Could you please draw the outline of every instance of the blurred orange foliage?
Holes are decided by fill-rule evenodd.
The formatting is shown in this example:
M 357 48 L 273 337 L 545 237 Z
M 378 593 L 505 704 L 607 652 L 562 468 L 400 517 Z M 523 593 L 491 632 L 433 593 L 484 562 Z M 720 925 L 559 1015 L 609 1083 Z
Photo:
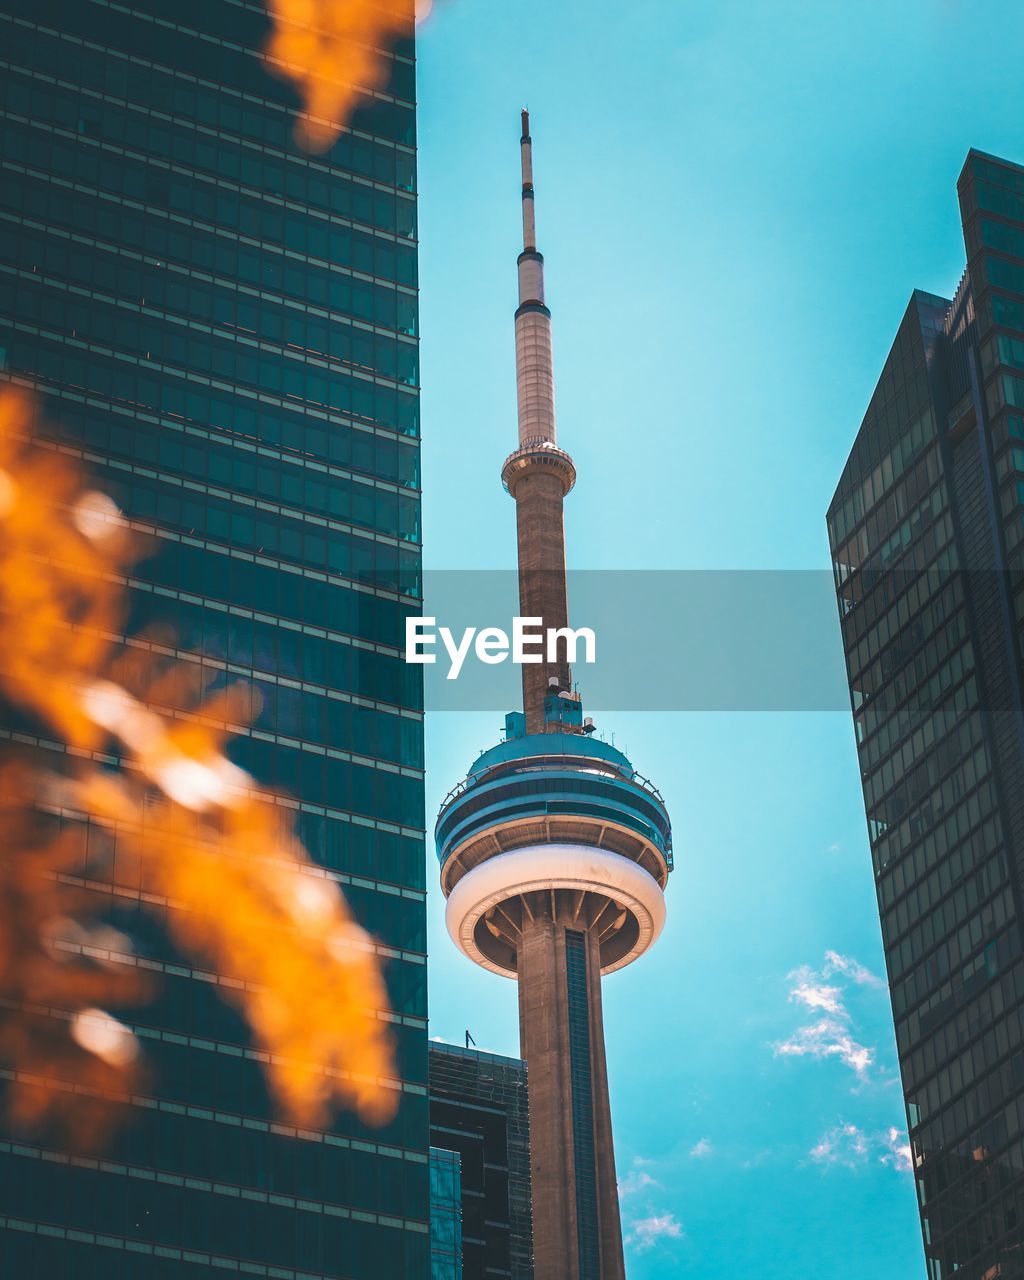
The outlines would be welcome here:
M 268 7 L 275 25 L 266 49 L 267 67 L 276 74 L 294 81 L 307 115 L 297 120 L 296 133 L 299 144 L 312 151 L 324 151 L 332 144 L 362 95 L 382 86 L 388 78 L 387 48 L 400 33 L 411 29 L 414 11 L 413 0 L 269 0 Z
M 239 1007 L 266 1057 L 270 1085 L 282 1113 L 297 1124 L 320 1124 L 338 1103 L 352 1106 L 369 1122 L 389 1119 L 397 1104 L 386 994 L 373 943 L 352 919 L 338 888 L 315 867 L 280 818 L 282 811 L 223 752 L 227 726 L 241 719 L 236 689 L 205 696 L 180 719 L 156 707 L 172 701 L 173 673 L 145 646 L 126 651 L 115 642 L 124 609 L 120 582 L 134 549 L 127 525 L 109 498 L 87 490 L 70 458 L 33 440 L 31 403 L 12 393 L 0 394 L 0 692 L 50 726 L 75 762 L 70 777 L 57 778 L 42 770 L 37 752 L 0 771 L 0 1055 L 12 1076 L 12 1107 L 23 1120 L 65 1110 L 82 1141 L 95 1136 L 97 1108 L 79 1106 L 80 1097 L 115 1098 L 137 1079 L 141 1061 L 135 1037 L 107 1012 L 145 993 L 129 953 L 122 964 L 76 963 L 74 956 L 130 952 L 130 942 L 91 915 L 97 896 L 76 890 L 87 828 L 105 833 L 108 881 L 120 882 L 129 867 L 140 899 L 159 908 L 164 926 L 177 946 L 231 980 L 218 990 Z M 97 749 L 120 759 L 120 769 L 103 768 L 91 756 Z M 45 813 L 76 816 L 59 832 Z M 87 943 L 115 934 L 113 946 Z
M 0 1057 L 10 1077 L 9 1106 L 15 1123 L 33 1127 L 48 1118 L 54 1120 L 75 1146 L 94 1147 L 108 1128 L 118 1096 L 141 1082 L 135 1043 L 110 1019 L 112 1052 L 94 1053 L 79 1042 L 75 1030 L 87 1024 L 77 1019 L 101 1019 L 91 1025 L 105 1027 L 98 1006 L 114 1007 L 141 999 L 147 987 L 138 969 L 73 964 L 57 944 L 72 937 L 107 941 L 112 932 L 94 918 L 90 898 L 65 878 L 82 864 L 84 829 L 54 833 L 34 806 L 47 802 L 48 780 L 22 760 L 0 768 Z

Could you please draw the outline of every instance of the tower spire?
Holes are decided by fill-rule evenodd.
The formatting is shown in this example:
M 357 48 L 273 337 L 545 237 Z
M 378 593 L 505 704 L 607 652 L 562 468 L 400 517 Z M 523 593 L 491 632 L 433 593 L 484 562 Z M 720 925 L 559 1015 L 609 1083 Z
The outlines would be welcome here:
M 519 446 L 504 463 L 502 478 L 517 507 L 520 610 L 523 617 L 540 618 L 545 628 L 560 629 L 568 626 L 562 501 L 575 482 L 575 469 L 570 455 L 557 447 L 550 312 L 544 298 L 544 259 L 536 246 L 532 142 L 529 112 L 523 109 L 521 141 L 523 234 L 524 247 L 518 258 L 519 303 L 515 316 Z M 523 705 L 528 732 L 583 732 L 582 713 L 578 698 L 571 694 L 571 673 L 564 651 L 554 660 L 522 665 Z
M 522 112 L 522 129 L 521 144 L 523 249 L 518 259 L 519 305 L 516 314 L 516 333 L 519 440 L 521 446 L 529 442 L 544 441 L 556 443 L 553 364 L 551 337 L 551 315 L 545 303 L 544 278 L 544 259 L 537 246 L 532 144 L 529 113 L 525 108 Z
M 532 158 L 532 139 L 530 133 L 530 121 L 528 109 L 523 109 L 521 114 L 522 122 L 521 150 L 522 180 L 523 244 L 524 251 L 536 251 L 536 234 Z

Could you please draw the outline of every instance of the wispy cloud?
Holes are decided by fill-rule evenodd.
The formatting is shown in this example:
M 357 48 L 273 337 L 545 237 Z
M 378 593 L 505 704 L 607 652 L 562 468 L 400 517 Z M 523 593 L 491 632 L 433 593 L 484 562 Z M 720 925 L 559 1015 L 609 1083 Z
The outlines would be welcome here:
M 788 1038 L 773 1045 L 776 1056 L 822 1059 L 835 1058 L 862 1077 L 866 1076 L 875 1061 L 875 1049 L 862 1043 L 853 1035 L 851 1015 L 845 1002 L 845 986 L 832 980 L 839 977 L 847 983 L 874 989 L 884 988 L 884 982 L 856 960 L 829 949 L 820 968 L 802 965 L 787 976 L 790 987 L 789 999 L 819 1017 L 801 1026 Z
M 683 1237 L 683 1228 L 673 1213 L 667 1212 L 659 1215 L 654 1215 L 634 1222 L 626 1238 L 626 1243 L 632 1246 L 639 1253 L 645 1252 L 664 1240 L 679 1239 Z
M 709 1157 L 713 1152 L 713 1147 L 710 1139 L 706 1137 L 702 1137 L 690 1150 L 689 1154 L 691 1158 L 698 1159 L 703 1159 Z
M 845 1020 L 849 1015 L 843 1009 L 842 1018 L 824 1018 L 814 1023 L 800 1027 L 792 1036 L 774 1046 L 777 1056 L 808 1057 L 819 1059 L 836 1058 L 861 1076 L 865 1076 L 874 1062 L 874 1049 L 858 1042 L 851 1034 Z
M 905 1134 L 894 1126 L 881 1133 L 868 1133 L 852 1123 L 842 1122 L 826 1131 L 808 1154 L 811 1161 L 824 1167 L 844 1167 L 854 1169 L 865 1165 L 874 1159 L 901 1172 L 909 1172 L 912 1168 L 911 1148 Z
M 885 981 L 854 959 L 840 954 L 829 949 L 825 954 L 825 963 L 821 973 L 826 977 L 836 974 L 842 974 L 858 985 L 866 986 L 876 989 L 882 989 L 886 986 Z
M 828 1130 L 811 1150 L 808 1155 L 813 1162 L 829 1166 L 840 1165 L 855 1167 L 867 1161 L 869 1154 L 869 1142 L 863 1131 L 853 1124 L 843 1123 Z
M 646 1252 L 664 1241 L 682 1238 L 683 1228 L 674 1214 L 668 1211 L 663 1211 L 657 1203 L 662 1186 L 649 1170 L 658 1166 L 656 1161 L 637 1156 L 633 1159 L 631 1167 L 618 1184 L 619 1199 L 622 1203 L 625 1229 L 624 1242 L 637 1253 Z M 693 1152 L 705 1142 L 710 1152 L 710 1144 L 703 1138 Z
M 881 1163 L 890 1165 L 900 1172 L 911 1172 L 913 1167 L 911 1147 L 907 1135 L 895 1127 L 888 1129 L 883 1139 L 887 1150 L 880 1157 Z
M 633 1168 L 622 1178 L 618 1182 L 618 1193 L 620 1201 L 639 1192 L 659 1185 L 655 1179 L 643 1169 Z
M 647 1170 L 655 1165 L 655 1161 L 641 1156 L 634 1156 L 630 1170 L 623 1177 L 619 1178 L 617 1186 L 619 1199 L 622 1200 L 661 1185 Z
M 821 1010 L 830 1014 L 839 1014 L 844 1012 L 841 996 L 841 988 L 830 986 L 814 980 L 815 976 L 806 966 L 801 970 L 790 974 L 788 978 L 796 984 L 791 988 L 790 998 L 812 1010 Z

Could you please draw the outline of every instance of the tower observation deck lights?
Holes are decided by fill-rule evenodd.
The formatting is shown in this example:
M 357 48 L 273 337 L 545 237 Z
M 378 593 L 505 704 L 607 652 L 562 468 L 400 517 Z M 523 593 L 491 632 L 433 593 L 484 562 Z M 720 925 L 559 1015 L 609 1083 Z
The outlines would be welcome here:
M 483 753 L 442 803 L 435 831 L 448 930 L 457 947 L 478 965 L 518 981 L 521 1051 L 528 1067 L 535 1280 L 624 1280 L 624 1268 L 608 1090 L 601 998 L 601 976 L 631 964 L 657 940 L 665 920 L 664 891 L 673 866 L 671 825 L 663 798 L 619 750 L 591 736 L 595 728 L 574 688 L 567 649 L 556 645 L 522 667 L 523 710 L 507 715 L 505 740 Z M 519 442 L 502 467 L 502 483 L 516 503 L 520 605 L 522 617 L 541 620 L 546 633 L 568 628 L 562 503 L 577 481 L 572 457 L 557 445 L 550 313 L 544 298 L 544 258 L 537 249 L 532 147 L 528 113 L 522 112 L 523 250 L 518 259 L 519 305 L 515 315 Z

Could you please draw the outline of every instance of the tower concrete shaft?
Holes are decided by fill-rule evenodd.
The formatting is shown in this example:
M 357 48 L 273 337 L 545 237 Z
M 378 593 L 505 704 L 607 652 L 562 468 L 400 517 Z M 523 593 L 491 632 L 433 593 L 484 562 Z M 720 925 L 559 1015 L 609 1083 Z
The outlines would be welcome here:
M 528 1064 L 532 1192 L 534 1208 L 534 1275 L 538 1280 L 625 1280 L 602 1016 L 599 932 L 579 910 L 579 895 L 556 890 L 549 895 L 534 895 L 532 915 L 524 924 L 517 946 L 521 1054 Z

